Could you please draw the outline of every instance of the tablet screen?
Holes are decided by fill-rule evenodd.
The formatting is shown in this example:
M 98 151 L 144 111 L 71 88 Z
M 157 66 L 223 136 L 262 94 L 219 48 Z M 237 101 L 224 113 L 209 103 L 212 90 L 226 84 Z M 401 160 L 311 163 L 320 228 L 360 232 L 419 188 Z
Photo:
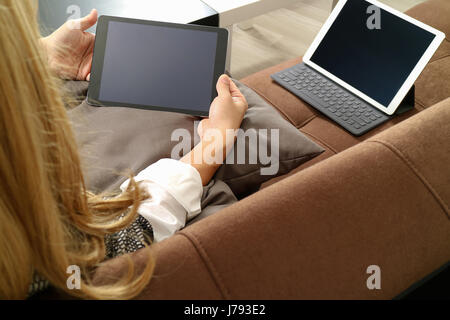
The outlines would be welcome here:
M 99 95 L 99 100 L 138 105 L 147 105 L 186 110 L 195 110 L 208 111 L 212 100 L 211 90 L 213 86 L 215 61 L 218 39 L 217 33 L 208 31 L 191 30 L 178 28 L 113 21 L 109 21 Z
M 315 51 L 310 60 L 314 63 L 376 101 L 386 107 L 391 103 L 434 39 L 435 35 L 387 11 L 380 9 L 379 29 L 373 27 L 369 28 L 371 21 L 367 21 L 371 15 L 367 13 L 368 7 L 373 5 L 369 2 L 358 0 L 348 0 L 344 7 Z

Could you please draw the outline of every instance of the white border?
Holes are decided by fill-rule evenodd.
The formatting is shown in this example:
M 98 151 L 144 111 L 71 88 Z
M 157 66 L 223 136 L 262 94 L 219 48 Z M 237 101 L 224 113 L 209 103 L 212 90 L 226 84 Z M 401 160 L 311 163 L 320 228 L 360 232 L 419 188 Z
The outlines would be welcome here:
M 312 44 L 304 55 L 303 60 L 305 63 L 323 74 L 340 85 L 353 93 L 368 102 L 388 115 L 392 115 L 396 110 L 405 97 L 408 92 L 438 48 L 445 37 L 444 33 L 429 26 L 394 9 L 375 0 L 364 0 L 375 5 L 427 31 L 436 35 L 435 38 L 423 55 L 416 66 L 388 106 L 385 106 L 381 104 L 347 83 L 330 73 L 313 62 L 310 59 L 326 34 L 338 16 L 340 12 L 348 0 L 340 0 L 323 26 L 314 40 Z

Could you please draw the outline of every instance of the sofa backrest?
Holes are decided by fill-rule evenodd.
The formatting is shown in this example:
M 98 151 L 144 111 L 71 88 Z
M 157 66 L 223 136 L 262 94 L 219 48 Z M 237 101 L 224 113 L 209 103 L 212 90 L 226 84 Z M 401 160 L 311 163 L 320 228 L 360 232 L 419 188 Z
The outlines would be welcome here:
M 416 19 L 430 25 L 446 34 L 446 38 L 428 64 L 416 83 L 416 104 L 424 108 L 429 107 L 441 101 L 450 96 L 450 5 L 450 0 L 429 0 L 418 5 L 410 9 L 405 13 Z

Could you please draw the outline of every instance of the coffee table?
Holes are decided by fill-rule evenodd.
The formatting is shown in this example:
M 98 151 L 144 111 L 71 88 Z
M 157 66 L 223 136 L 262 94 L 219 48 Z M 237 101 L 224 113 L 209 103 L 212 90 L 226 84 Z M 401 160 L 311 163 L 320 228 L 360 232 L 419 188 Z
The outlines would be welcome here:
M 39 0 L 39 15 L 42 35 L 47 36 L 61 26 L 66 20 L 71 19 L 79 18 L 88 14 L 94 8 L 98 9 L 99 15 L 109 15 L 129 18 L 149 20 L 155 20 L 178 23 L 189 23 L 213 26 L 218 26 L 219 21 L 219 17 L 216 11 L 200 0 Z M 88 30 L 90 32 L 95 33 L 95 27 Z

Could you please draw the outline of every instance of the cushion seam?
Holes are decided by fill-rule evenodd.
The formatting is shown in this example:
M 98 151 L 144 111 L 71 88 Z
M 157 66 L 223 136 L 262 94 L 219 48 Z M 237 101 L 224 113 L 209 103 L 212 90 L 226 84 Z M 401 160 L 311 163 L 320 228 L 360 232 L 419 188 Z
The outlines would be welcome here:
M 423 110 L 427 109 L 426 108 L 425 104 L 419 99 L 416 97 L 416 104 L 418 104 L 422 109 Z
M 295 127 L 298 129 L 301 129 L 302 128 L 311 122 L 316 118 L 317 118 L 317 115 L 315 115 L 311 116 L 311 117 L 307 119 L 299 125 Z
M 208 255 L 201 242 L 195 235 L 191 233 L 187 233 L 186 231 L 182 231 L 177 233 L 187 238 L 192 244 L 197 251 L 205 266 L 223 298 L 230 301 L 230 296 L 229 291 L 226 287 L 219 273 L 216 269 L 214 265 Z
M 450 219 L 450 215 L 448 206 L 431 184 L 408 157 L 397 148 L 393 145 L 385 141 L 374 139 L 376 140 L 370 140 L 367 142 L 377 143 L 382 145 L 390 150 L 403 162 L 404 162 L 406 166 L 410 168 L 410 169 L 425 186 L 432 195 L 437 201 L 443 210 L 448 219 Z
M 318 142 L 322 144 L 333 152 L 333 153 L 338 154 L 339 152 L 321 139 L 310 133 L 305 131 L 302 128 L 298 130 L 305 134 L 309 136 L 318 141 Z

